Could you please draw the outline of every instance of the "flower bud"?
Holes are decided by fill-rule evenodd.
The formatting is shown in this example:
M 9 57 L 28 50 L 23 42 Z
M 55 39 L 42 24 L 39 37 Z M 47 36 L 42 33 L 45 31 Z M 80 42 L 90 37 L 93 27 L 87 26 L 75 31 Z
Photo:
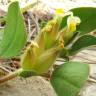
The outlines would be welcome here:
M 36 43 L 33 43 L 26 49 L 25 54 L 24 52 L 22 59 L 21 57 L 21 62 L 23 71 L 21 75 L 22 76 L 24 77 L 25 76 L 26 78 L 27 74 L 26 76 L 27 72 L 29 77 L 31 75 L 34 74 L 41 75 L 41 74 L 46 72 L 55 61 L 61 49 L 63 48 L 59 42 L 59 45 L 49 49 L 45 51 L 41 54 L 38 56 L 35 49 L 36 48 L 38 47 Z
M 40 56 L 37 60 L 37 61 L 33 68 L 37 74 L 41 74 L 47 72 L 48 70 L 52 65 L 52 63 L 53 65 L 62 47 L 60 46 L 57 47 L 49 49 L 42 54 Z
M 35 40 L 38 44 L 40 49 L 41 49 L 42 53 L 44 50 L 50 49 L 49 48 L 53 47 L 56 40 L 57 35 L 59 30 L 59 27 L 61 22 L 61 18 L 56 16 L 53 20 L 49 21 L 46 26 L 42 29 L 38 35 Z
M 61 21 L 61 18 L 60 17 L 56 17 L 48 23 L 48 26 L 51 26 L 50 30 L 51 29 L 49 32 L 45 32 L 45 45 L 46 43 L 45 48 L 48 49 L 54 46 L 55 40 L 56 42 L 56 37 L 57 37 L 60 25 Z M 46 25 L 46 27 L 47 27 L 47 26 Z
M 62 35 L 65 45 L 66 45 L 73 36 L 75 31 L 76 31 L 76 27 L 79 23 L 80 25 L 81 19 L 80 21 L 79 17 L 73 16 L 69 16 L 67 20 L 67 25 L 64 29 L 63 28 L 59 34 L 59 38 L 61 34 Z
M 36 55 L 35 48 L 39 46 L 34 42 L 32 41 L 30 45 L 28 46 L 23 55 L 21 59 L 21 65 L 24 71 L 31 71 L 33 67 L 36 62 Z

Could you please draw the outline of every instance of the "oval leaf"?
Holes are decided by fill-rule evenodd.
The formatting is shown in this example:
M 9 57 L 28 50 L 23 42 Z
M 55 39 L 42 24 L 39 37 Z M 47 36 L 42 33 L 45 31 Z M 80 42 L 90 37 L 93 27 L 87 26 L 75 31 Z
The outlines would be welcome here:
M 14 2 L 9 6 L 8 11 L 6 22 L 6 24 L 3 37 L 0 47 L 0 56 L 4 58 L 7 58 L 15 56 L 19 54 L 21 50 L 24 46 L 26 42 L 27 36 L 27 35 L 24 22 L 22 14 L 21 14 L 18 2 Z
M 93 45 L 96 45 L 96 37 L 89 35 L 86 35 L 82 36 L 79 38 L 77 40 L 72 46 L 70 50 L 69 51 L 69 55 L 74 55 L 82 50 L 87 47 L 89 47 Z
M 56 92 L 58 96 L 77 96 L 77 95 L 81 88 L 84 84 L 88 77 L 89 72 L 89 68 L 88 64 L 77 62 L 66 62 L 68 63 L 63 63 L 65 64 L 61 65 L 53 72 L 51 80 L 51 83 Z
M 78 7 L 80 8 L 76 8 L 69 10 L 73 12 L 74 16 L 78 16 L 81 20 L 80 26 L 79 24 L 77 27 L 77 31 L 80 32 L 81 35 L 84 34 L 88 33 L 96 29 L 96 19 L 95 21 L 96 17 L 96 8 L 92 7 Z M 61 29 L 64 28 L 67 23 L 66 24 L 67 20 L 67 16 L 66 18 L 63 18 L 61 25 Z

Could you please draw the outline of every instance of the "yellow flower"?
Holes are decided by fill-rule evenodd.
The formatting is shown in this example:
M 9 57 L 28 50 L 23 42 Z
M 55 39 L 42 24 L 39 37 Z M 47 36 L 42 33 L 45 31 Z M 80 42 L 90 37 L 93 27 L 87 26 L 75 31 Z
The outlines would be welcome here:
M 72 32 L 76 31 L 76 25 L 80 24 L 81 22 L 80 18 L 75 16 L 72 16 L 68 17 L 67 23 L 68 29 L 68 31 Z
M 59 15 L 63 15 L 64 13 L 64 9 L 60 8 L 56 9 L 56 14 Z
M 72 12 L 68 12 L 68 14 L 67 12 L 65 16 L 67 16 L 69 14 L 70 15 L 67 19 L 67 26 L 61 30 L 58 36 L 60 39 L 60 35 L 61 35 L 64 41 L 64 45 L 66 45 L 70 40 L 73 36 L 75 31 L 76 31 L 77 24 L 78 26 L 81 22 L 80 18 L 75 16 L 74 17 Z

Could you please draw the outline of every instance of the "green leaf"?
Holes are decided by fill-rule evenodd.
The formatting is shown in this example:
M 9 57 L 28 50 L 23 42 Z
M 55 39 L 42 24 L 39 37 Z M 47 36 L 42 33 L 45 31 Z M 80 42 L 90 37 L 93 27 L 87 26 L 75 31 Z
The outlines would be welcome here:
M 96 29 L 96 8 L 92 7 L 78 7 L 80 8 L 76 8 L 69 10 L 73 12 L 74 16 L 78 16 L 81 20 L 80 26 L 79 24 L 77 27 L 77 31 L 80 32 L 81 35 L 88 33 Z M 68 17 L 64 18 L 63 19 L 61 25 L 61 29 L 65 27 L 66 26 L 67 18 Z
M 26 30 L 22 14 L 21 14 L 18 2 L 17 1 L 12 3 L 11 4 L 8 9 L 7 20 L 6 19 L 6 24 L 3 37 L 0 47 L 0 56 L 3 58 L 7 58 L 12 57 L 18 55 L 24 46 L 26 42 L 27 36 Z
M 93 45 L 96 45 L 96 37 L 95 37 L 91 35 L 85 35 L 83 36 L 82 36 L 79 38 L 77 40 L 72 46 L 70 50 L 69 51 L 69 55 L 73 55 L 79 52 L 87 47 L 89 47 Z
M 19 76 L 24 77 L 22 78 L 27 78 L 33 76 L 37 76 L 37 73 L 33 71 L 26 71 L 22 70 L 24 71 L 20 72 Z
M 88 77 L 89 72 L 89 68 L 88 64 L 77 62 L 66 62 L 68 63 L 63 63 L 65 64 L 61 65 L 56 69 L 55 70 L 52 75 L 51 82 L 52 85 L 56 92 L 58 96 L 77 96 L 78 93 L 83 86 Z

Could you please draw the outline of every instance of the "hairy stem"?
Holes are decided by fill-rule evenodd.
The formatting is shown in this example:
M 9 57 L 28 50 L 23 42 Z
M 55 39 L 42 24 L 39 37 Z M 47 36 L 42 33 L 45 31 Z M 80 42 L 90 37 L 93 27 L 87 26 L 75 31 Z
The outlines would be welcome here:
M 14 78 L 19 75 L 20 72 L 22 72 L 22 68 L 18 69 L 18 70 L 8 74 L 9 75 L 3 76 L 5 77 L 0 78 L 0 84 L 3 83 L 7 82 L 9 80 Z

